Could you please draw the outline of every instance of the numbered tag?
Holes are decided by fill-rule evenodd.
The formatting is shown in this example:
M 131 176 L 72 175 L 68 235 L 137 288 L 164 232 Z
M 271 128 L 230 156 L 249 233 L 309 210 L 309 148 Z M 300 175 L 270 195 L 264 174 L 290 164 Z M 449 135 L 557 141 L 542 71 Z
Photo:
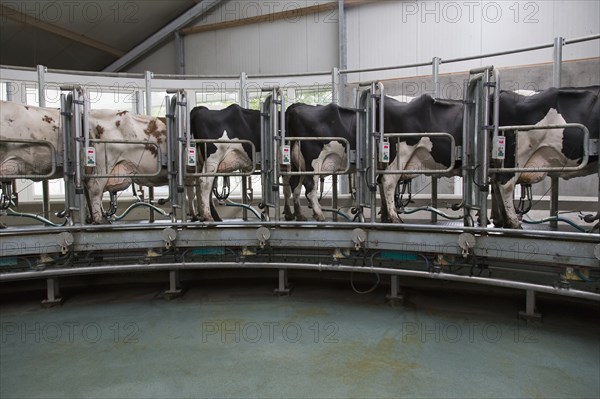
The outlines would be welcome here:
M 187 166 L 192 166 L 192 167 L 196 166 L 196 148 L 194 147 L 189 147 L 188 150 L 187 162 Z
M 388 141 L 382 141 L 380 145 L 379 157 L 379 161 L 383 163 L 389 163 L 390 153 L 390 145 Z
M 93 147 L 87 147 L 86 156 L 86 167 L 95 167 L 96 165 L 96 157 L 95 148 Z
M 506 137 L 504 136 L 498 136 L 494 139 L 492 147 L 492 158 L 494 159 L 503 160 L 505 159 L 506 149 Z
M 290 165 L 291 162 L 290 147 L 289 145 L 283 145 L 282 148 L 282 162 L 280 162 L 284 165 Z

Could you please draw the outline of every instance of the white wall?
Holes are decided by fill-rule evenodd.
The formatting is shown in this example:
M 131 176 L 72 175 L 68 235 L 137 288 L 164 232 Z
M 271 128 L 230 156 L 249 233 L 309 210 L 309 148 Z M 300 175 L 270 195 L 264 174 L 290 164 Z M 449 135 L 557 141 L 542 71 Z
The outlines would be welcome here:
M 375 3 L 347 8 L 348 65 L 350 69 L 428 62 L 435 56 L 447 59 L 507 50 L 552 42 L 555 37 L 575 38 L 600 33 L 600 2 L 596 0 L 577 0 L 535 1 L 519 0 L 475 1 L 471 0 L 443 1 L 424 0 L 416 1 L 383 0 Z M 338 64 L 338 38 L 337 9 L 318 14 L 192 34 L 184 36 L 185 64 L 187 74 L 238 74 L 243 71 L 250 74 L 269 73 L 276 74 L 327 71 Z M 300 8 L 334 0 L 229 0 L 191 25 L 200 26 Z M 552 49 L 451 64 L 442 64 L 440 73 L 464 71 L 474 67 L 490 64 L 500 67 L 550 62 L 552 58 Z M 137 72 L 148 70 L 161 73 L 176 73 L 176 54 L 174 40 L 170 40 L 128 69 Z M 389 71 L 349 75 L 349 82 L 432 74 L 430 66 Z M 600 56 L 600 40 L 566 46 L 563 55 L 565 60 Z
M 244 72 L 251 74 L 275 74 L 328 71 L 338 64 L 338 10 L 331 10 L 322 13 L 248 25 L 206 32 L 184 35 L 185 69 L 186 74 L 212 75 L 237 74 Z M 302 8 L 328 2 L 330 0 L 229 0 L 189 26 L 202 26 Z M 134 64 L 125 69 L 129 72 L 141 72 L 148 70 L 159 73 L 176 73 L 177 57 L 174 38 L 141 58 Z
M 501 51 L 553 42 L 554 37 L 562 36 L 568 39 L 600 33 L 600 4 L 597 0 L 563 1 L 428 1 L 386 1 L 349 9 L 347 13 L 348 49 L 348 64 L 350 69 L 429 62 L 435 56 L 447 59 Z M 474 61 L 442 65 L 439 72 L 443 73 L 467 70 L 471 68 L 491 64 L 496 66 L 523 65 L 552 61 L 552 49 L 547 49 Z M 349 81 L 359 81 L 431 74 L 431 66 L 381 72 L 354 74 L 349 77 Z M 600 56 L 600 41 L 596 41 L 566 46 L 563 55 L 564 60 Z
M 292 18 L 187 35 L 184 40 L 186 64 L 186 74 L 238 74 L 243 71 L 249 74 L 274 73 L 294 73 L 331 70 L 338 62 L 338 37 L 337 10 L 295 18 Z M 196 26 L 257 16 L 315 5 L 318 1 L 310 0 L 260 1 L 230 0 L 196 23 Z

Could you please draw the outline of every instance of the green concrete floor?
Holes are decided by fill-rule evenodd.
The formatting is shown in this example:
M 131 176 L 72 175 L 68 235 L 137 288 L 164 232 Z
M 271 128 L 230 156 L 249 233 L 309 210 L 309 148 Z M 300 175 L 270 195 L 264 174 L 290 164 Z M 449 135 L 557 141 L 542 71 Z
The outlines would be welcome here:
M 560 303 L 550 299 L 539 303 L 545 314 L 543 324 L 532 327 L 518 321 L 516 315 L 523 305 L 519 298 L 502 295 L 463 294 L 446 290 L 412 289 L 408 305 L 392 307 L 384 303 L 385 287 L 367 295 L 356 295 L 346 283 L 298 282 L 291 297 L 272 296 L 273 282 L 263 280 L 239 282 L 205 282 L 191 286 L 183 298 L 165 301 L 158 285 L 100 288 L 71 290 L 63 307 L 43 309 L 32 299 L 7 300 L 5 294 L 0 305 L 1 338 L 0 355 L 0 398 L 126 398 L 217 397 L 240 398 L 258 397 L 329 398 L 600 398 L 600 329 L 597 306 L 578 303 Z

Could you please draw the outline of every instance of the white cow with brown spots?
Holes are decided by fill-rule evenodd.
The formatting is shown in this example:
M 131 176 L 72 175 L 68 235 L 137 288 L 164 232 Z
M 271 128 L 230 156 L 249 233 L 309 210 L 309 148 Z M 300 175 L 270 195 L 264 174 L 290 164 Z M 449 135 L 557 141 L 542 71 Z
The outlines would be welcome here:
M 159 119 L 148 116 L 134 114 L 127 111 L 101 110 L 91 110 L 89 117 L 89 125 L 90 139 L 144 141 L 149 144 L 107 143 L 96 143 L 96 167 L 86 169 L 87 175 L 115 175 L 109 178 L 93 177 L 87 178 L 84 183 L 89 195 L 89 204 L 93 223 L 107 222 L 102 209 L 102 192 L 116 192 L 124 190 L 133 182 L 145 186 L 159 186 L 167 184 L 167 176 L 166 169 L 161 167 L 160 173 L 153 177 L 136 177 L 137 174 L 154 174 L 159 164 L 157 146 L 164 155 L 167 150 L 165 124 Z M 63 146 L 62 137 L 59 127 L 60 111 L 56 109 L 29 106 L 3 101 L 0 105 L 0 139 L 24 139 L 41 140 L 49 142 L 60 154 Z M 31 143 L 8 143 L 0 142 L 0 175 L 43 175 L 51 172 L 50 151 L 47 146 Z M 62 165 L 57 165 L 55 178 L 62 177 Z

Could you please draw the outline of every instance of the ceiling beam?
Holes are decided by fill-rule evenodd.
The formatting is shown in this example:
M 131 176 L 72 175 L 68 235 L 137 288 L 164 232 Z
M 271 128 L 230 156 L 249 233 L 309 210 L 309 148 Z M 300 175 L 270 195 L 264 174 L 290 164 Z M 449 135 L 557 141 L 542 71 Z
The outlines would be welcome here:
M 87 37 L 72 31 L 46 22 L 3 5 L 0 5 L 0 16 L 18 23 L 38 29 L 67 39 L 107 53 L 117 57 L 123 56 L 126 52 L 108 45 L 104 43 Z
M 153 34 L 117 60 L 104 69 L 105 72 L 117 72 L 137 59 L 169 37 L 175 32 L 185 26 L 212 10 L 216 6 L 224 0 L 202 0 L 201 2 L 193 6 L 178 17 Z
M 284 19 L 294 19 L 309 15 L 312 15 L 333 10 L 338 8 L 338 1 L 330 1 L 332 2 L 321 3 L 309 6 L 297 8 L 290 8 L 284 11 L 265 14 L 261 14 L 256 16 L 209 24 L 189 27 L 181 29 L 179 32 L 186 35 L 198 33 L 219 30 L 265 22 L 271 22 Z M 382 0 L 344 0 L 345 7 L 354 7 L 376 2 Z

